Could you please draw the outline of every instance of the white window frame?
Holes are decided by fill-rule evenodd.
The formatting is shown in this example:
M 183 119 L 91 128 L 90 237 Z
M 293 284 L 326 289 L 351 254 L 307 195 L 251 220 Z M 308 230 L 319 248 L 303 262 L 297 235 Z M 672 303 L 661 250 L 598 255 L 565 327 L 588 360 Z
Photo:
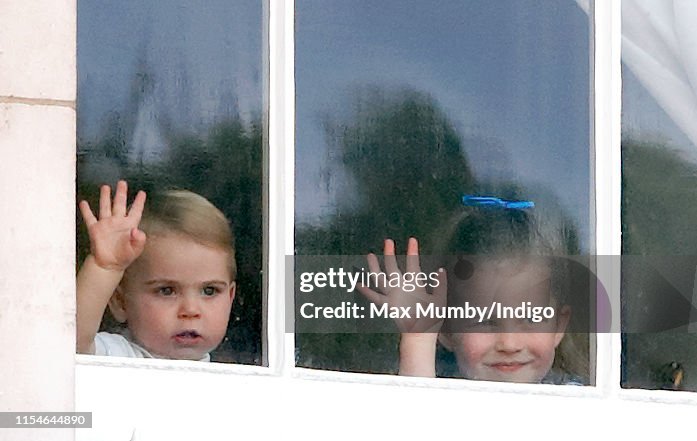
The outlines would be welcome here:
M 265 357 L 269 366 L 249 366 L 182 361 L 125 359 L 79 355 L 59 365 L 38 364 L 29 374 L 0 380 L 0 397 L 22 388 L 33 390 L 30 398 L 11 396 L 4 410 L 76 410 L 94 412 L 94 428 L 91 432 L 56 430 L 50 439 L 132 439 L 186 439 L 227 434 L 232 426 L 236 435 L 270 438 L 297 432 L 304 438 L 355 438 L 362 434 L 428 438 L 456 434 L 467 424 L 467 437 L 490 436 L 505 427 L 516 428 L 518 437 L 540 438 L 540 429 L 565 436 L 592 436 L 600 433 L 623 436 L 667 436 L 685 429 L 697 407 L 697 393 L 621 389 L 620 384 L 621 339 L 619 334 L 597 334 L 596 383 L 594 387 L 513 384 L 451 379 L 435 379 L 323 371 L 296 367 L 294 334 L 286 333 L 286 257 L 294 254 L 294 0 L 267 0 L 268 24 L 268 147 L 267 182 L 266 290 Z M 621 174 L 621 0 L 597 0 L 592 7 L 592 80 L 591 89 L 594 201 L 595 242 L 597 255 L 619 255 L 621 251 L 620 196 Z M 73 74 L 58 90 L 39 76 L 29 86 L 10 81 L 9 91 L 0 86 L 0 109 L 27 106 L 38 128 L 43 122 L 46 109 L 72 109 L 72 126 L 74 130 L 75 92 L 75 0 L 60 0 L 64 18 L 54 25 L 64 27 L 65 57 L 46 60 Z M 56 10 L 55 2 L 44 0 L 7 0 L 13 7 L 0 26 L 8 20 L 25 20 L 29 28 L 36 9 Z M 61 291 L 59 306 L 67 318 L 75 312 L 74 267 L 66 262 L 48 267 L 62 282 L 73 278 L 72 288 Z M 610 295 L 614 323 L 619 323 L 619 266 L 599 269 L 598 276 Z M 74 320 L 66 327 L 53 313 L 38 311 L 38 318 L 63 327 L 56 339 L 63 349 L 74 348 Z M 2 150 L 4 164 L 32 172 L 32 161 L 43 160 L 20 151 Z M 75 378 L 75 396 L 62 389 L 34 385 L 45 374 L 54 379 L 56 370 L 67 378 Z M 62 193 L 65 217 L 75 216 L 73 181 L 61 181 L 62 188 L 73 190 Z M 48 182 L 74 173 L 74 160 L 57 164 L 57 173 L 41 178 Z M 22 356 L 38 360 L 48 351 L 37 343 L 37 347 L 12 347 Z M 5 312 L 25 313 L 39 293 L 23 302 L 8 304 Z M 55 140 L 67 154 L 74 155 L 74 135 Z M 30 432 L 0 430 L 1 439 L 21 439 Z M 27 199 L 41 198 L 42 185 L 25 188 Z M 12 231 L 19 239 L 30 242 L 34 232 L 28 228 Z M 34 332 L 37 322 L 27 320 L 15 325 L 19 331 Z M 21 64 L 9 62 L 11 79 L 24 75 Z M 0 286 L 19 286 L 23 282 L 7 273 Z M 189 413 L 186 421 L 172 417 L 182 405 L 183 400 Z M 34 249 L 19 250 L 19 257 L 35 262 Z M 7 65 L 0 46 L 0 71 Z M 1 250 L 2 261 L 17 256 Z M 0 220 L 0 226 L 17 226 L 10 221 Z M 2 197 L 12 194 L 9 189 L 0 189 Z M 74 231 L 74 224 L 65 224 L 65 231 Z M 9 31 L 0 31 L 0 44 Z M 44 408 L 52 402 L 61 408 Z M 0 300 L 11 298 L 0 291 Z M 58 401 L 48 399 L 60 393 Z

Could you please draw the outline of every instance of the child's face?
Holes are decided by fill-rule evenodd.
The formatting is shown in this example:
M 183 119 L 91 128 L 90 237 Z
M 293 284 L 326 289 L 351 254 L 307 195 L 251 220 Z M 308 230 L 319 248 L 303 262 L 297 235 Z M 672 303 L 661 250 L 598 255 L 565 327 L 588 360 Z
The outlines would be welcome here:
M 555 355 L 555 349 L 562 339 L 569 316 L 568 308 L 555 308 L 555 317 L 538 323 L 523 319 L 484 320 L 481 324 L 477 319 L 466 324 L 455 333 L 443 337 L 448 347 L 454 351 L 460 372 L 467 378 L 481 380 L 532 383 L 539 382 L 551 369 Z M 492 302 L 500 302 L 502 306 L 519 307 L 525 302 L 537 305 L 557 306 L 550 296 L 549 280 L 550 274 L 548 267 L 539 263 L 503 262 L 479 269 L 470 280 L 458 287 L 466 292 L 464 296 L 470 303 L 491 308 Z
M 129 330 L 134 340 L 154 355 L 161 358 L 198 360 L 219 345 L 225 335 L 236 288 L 228 270 L 229 253 L 223 250 L 202 245 L 182 235 L 168 234 L 167 235 L 148 238 L 144 252 L 129 269 L 119 288 L 121 293 L 117 293 L 109 304 L 116 319 L 127 321 Z

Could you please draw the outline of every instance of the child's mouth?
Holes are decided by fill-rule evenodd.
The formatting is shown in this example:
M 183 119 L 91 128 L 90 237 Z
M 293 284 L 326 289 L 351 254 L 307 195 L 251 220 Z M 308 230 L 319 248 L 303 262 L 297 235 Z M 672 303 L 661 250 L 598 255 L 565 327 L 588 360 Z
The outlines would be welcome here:
M 514 372 L 528 364 L 527 362 L 503 362 L 499 363 L 496 363 L 488 365 L 493 368 L 502 372 Z
M 174 338 L 178 343 L 185 344 L 194 344 L 201 340 L 202 336 L 198 332 L 194 330 L 187 330 L 179 333 L 174 336 Z

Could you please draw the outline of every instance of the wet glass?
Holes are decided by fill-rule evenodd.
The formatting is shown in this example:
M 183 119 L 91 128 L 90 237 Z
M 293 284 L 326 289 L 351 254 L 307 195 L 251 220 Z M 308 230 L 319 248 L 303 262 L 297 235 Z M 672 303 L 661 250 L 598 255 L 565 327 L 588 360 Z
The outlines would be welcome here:
M 100 184 L 114 185 L 121 179 L 127 180 L 131 198 L 138 189 L 151 194 L 169 189 L 184 189 L 202 195 L 223 212 L 232 225 L 235 238 L 237 269 L 237 288 L 226 333 L 219 346 L 211 354 L 211 360 L 250 364 L 262 364 L 262 248 L 263 238 L 262 201 L 265 130 L 263 90 L 267 75 L 263 67 L 263 2 L 252 0 L 230 1 L 216 0 L 199 3 L 184 1 L 78 1 L 77 191 L 79 200 L 86 199 L 93 208 L 98 207 Z M 78 219 L 78 264 L 82 263 L 89 250 L 89 240 L 82 220 Z M 121 332 L 118 325 L 107 311 L 101 325 L 101 331 Z
M 697 21 L 697 5 L 692 2 L 661 0 L 650 2 L 624 0 L 622 6 L 622 254 L 642 257 L 631 259 L 642 264 L 623 264 L 622 290 L 623 322 L 654 323 L 664 326 L 654 326 L 644 332 L 627 331 L 623 334 L 622 387 L 697 391 L 697 378 L 690 373 L 697 369 L 697 339 L 693 322 L 697 320 L 696 302 L 694 297 L 697 260 L 697 230 L 694 225 L 697 208 L 697 126 L 693 123 L 697 117 L 697 54 L 694 44 Z
M 495 1 L 440 1 L 296 0 L 296 144 L 295 261 L 303 256 L 382 254 L 384 238 L 394 238 L 397 254 L 405 254 L 407 238 L 417 237 L 421 255 L 435 255 L 453 217 L 463 212 L 462 195 L 478 195 L 533 202 L 538 218 L 564 224 L 575 255 L 593 253 L 594 234 L 591 219 L 590 77 L 589 16 L 575 0 L 548 2 L 511 0 Z M 296 361 L 298 366 L 345 371 L 397 373 L 399 356 L 399 334 L 311 333 L 296 335 Z M 458 376 L 453 355 L 438 346 L 438 374 Z M 587 333 L 574 337 L 588 376 L 589 344 Z

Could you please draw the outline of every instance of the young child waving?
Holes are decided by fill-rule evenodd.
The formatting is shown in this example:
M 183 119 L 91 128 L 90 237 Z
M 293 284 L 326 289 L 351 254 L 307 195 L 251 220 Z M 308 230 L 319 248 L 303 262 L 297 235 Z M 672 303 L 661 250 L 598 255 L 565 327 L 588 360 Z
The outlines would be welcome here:
M 478 380 L 582 385 L 587 383 L 583 357 L 566 331 L 571 317 L 571 309 L 568 303 L 572 291 L 581 292 L 569 279 L 569 255 L 575 252 L 564 223 L 542 222 L 523 205 L 515 208 L 466 208 L 455 214 L 439 233 L 440 241 L 438 248 L 442 267 L 439 271 L 439 284 L 429 294 L 424 287 L 411 292 L 384 286 L 359 287 L 359 291 L 374 303 L 407 306 L 432 304 L 439 311 L 492 308 L 493 314 L 475 317 L 460 317 L 438 316 L 402 318 L 395 320 L 401 336 L 400 345 L 400 375 L 436 377 L 436 350 L 438 342 L 454 354 L 459 374 L 465 378 Z M 418 241 L 410 237 L 407 248 L 406 272 L 420 272 Z M 393 240 L 387 238 L 384 245 L 384 264 L 386 273 L 399 272 Z M 371 254 L 367 258 L 371 273 L 381 273 L 377 257 Z
M 146 193 L 138 192 L 131 206 L 127 208 L 127 183 L 119 180 L 112 202 L 110 186 L 101 186 L 98 219 L 84 200 L 78 206 L 88 229 L 90 240 L 90 254 L 85 260 L 77 276 L 77 349 L 79 353 L 131 357 L 180 359 L 210 361 L 209 352 L 216 348 L 224 338 L 235 293 L 236 268 L 233 235 L 228 221 L 220 211 L 202 196 L 186 191 L 169 191 L 153 197 L 146 208 Z M 127 331 L 122 334 L 97 333 L 107 305 L 116 320 L 127 325 Z

